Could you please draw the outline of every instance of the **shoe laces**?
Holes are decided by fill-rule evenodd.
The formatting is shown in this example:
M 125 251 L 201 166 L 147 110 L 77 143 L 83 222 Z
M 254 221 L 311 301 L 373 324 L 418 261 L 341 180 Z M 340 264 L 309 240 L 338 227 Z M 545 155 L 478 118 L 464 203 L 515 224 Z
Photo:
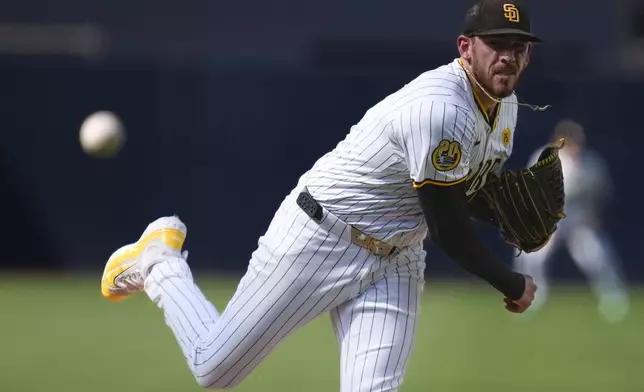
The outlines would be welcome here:
M 119 287 L 128 290 L 135 290 L 139 289 L 142 285 L 143 280 L 140 272 L 136 271 L 132 271 L 132 272 L 125 275 L 115 283 Z

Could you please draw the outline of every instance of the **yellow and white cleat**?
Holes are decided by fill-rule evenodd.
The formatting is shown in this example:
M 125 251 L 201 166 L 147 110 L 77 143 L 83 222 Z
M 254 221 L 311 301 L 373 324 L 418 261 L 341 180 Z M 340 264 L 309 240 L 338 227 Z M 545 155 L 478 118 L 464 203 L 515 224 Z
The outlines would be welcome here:
M 181 252 L 187 233 L 187 229 L 184 223 L 176 216 L 160 218 L 149 224 L 145 231 L 137 242 L 123 246 L 111 255 L 106 264 L 101 283 L 101 292 L 103 296 L 113 301 L 120 301 L 143 289 L 144 280 L 153 265 L 168 258 L 175 257 L 182 257 Z

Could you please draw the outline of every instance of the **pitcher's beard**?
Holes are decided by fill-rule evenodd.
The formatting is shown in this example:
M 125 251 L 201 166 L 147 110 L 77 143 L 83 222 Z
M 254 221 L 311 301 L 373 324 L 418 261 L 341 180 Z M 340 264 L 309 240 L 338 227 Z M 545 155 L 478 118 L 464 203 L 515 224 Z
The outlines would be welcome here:
M 497 98 L 492 88 L 491 89 L 488 82 L 485 86 L 481 82 L 486 80 L 484 78 L 480 78 L 481 81 L 476 77 L 477 72 L 475 71 L 476 67 L 472 65 L 468 67 L 462 64 L 463 68 L 471 82 L 472 82 L 482 89 L 485 95 L 486 95 L 494 101 L 500 103 L 502 98 Z M 514 88 L 518 83 L 521 72 L 519 72 L 514 83 L 513 89 L 509 91 L 505 88 L 499 92 L 499 96 L 505 94 L 505 98 L 506 97 L 512 94 L 516 94 L 517 100 L 516 105 L 521 106 L 527 107 L 534 111 L 544 111 L 550 107 L 551 105 L 548 104 L 543 106 L 535 105 L 523 102 L 520 102 L 521 100 L 514 90 Z
M 473 73 L 476 80 L 480 86 L 485 90 L 484 92 L 496 99 L 500 100 L 509 96 L 514 92 L 514 82 L 512 85 L 508 84 L 501 84 L 495 85 L 491 80 L 481 76 L 480 74 L 475 71 Z

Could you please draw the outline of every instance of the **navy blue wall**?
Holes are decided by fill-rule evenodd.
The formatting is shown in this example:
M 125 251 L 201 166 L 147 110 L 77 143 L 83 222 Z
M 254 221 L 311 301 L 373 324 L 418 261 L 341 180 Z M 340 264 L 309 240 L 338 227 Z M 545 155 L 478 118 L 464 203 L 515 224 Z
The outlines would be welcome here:
M 94 21 L 106 28 L 113 42 L 103 58 L 86 59 L 70 56 L 0 55 L 1 182 L 6 220 L 2 235 L 3 249 L 12 249 L 0 259 L 0 266 L 59 267 L 69 269 L 98 269 L 115 248 L 138 237 L 148 222 L 163 214 L 179 214 L 189 226 L 188 246 L 194 268 L 242 270 L 279 203 L 305 169 L 337 143 L 369 107 L 422 71 L 452 60 L 457 54 L 454 45 L 464 3 L 454 2 L 438 16 L 428 2 L 371 3 L 346 9 L 338 2 L 324 6 L 292 6 L 286 0 L 269 7 L 255 4 L 257 13 L 242 13 L 242 6 L 195 3 L 177 16 L 171 3 L 162 3 L 153 11 L 133 3 L 107 3 L 53 10 L 37 15 L 23 1 L 4 17 L 6 21 Z M 549 139 L 553 124 L 563 117 L 574 117 L 586 126 L 590 144 L 606 156 L 615 177 L 616 199 L 608 210 L 607 222 L 632 279 L 644 277 L 644 267 L 640 262 L 640 224 L 644 218 L 639 189 L 640 162 L 638 154 L 644 141 L 640 119 L 644 82 L 597 66 L 596 53 L 605 53 L 621 31 L 608 15 L 605 32 L 600 35 L 593 29 L 563 31 L 553 23 L 576 10 L 573 3 L 556 13 L 550 12 L 556 2 L 543 2 L 533 18 L 546 38 L 564 37 L 538 50 L 518 95 L 532 103 L 554 105 L 548 111 L 536 113 L 522 107 L 511 168 L 522 166 L 534 149 Z M 78 126 L 90 112 L 111 109 L 120 115 L 128 129 L 127 145 L 116 160 L 98 160 L 83 155 L 78 144 Z M 430 245 L 429 274 L 451 275 L 459 272 Z M 495 233 L 485 233 L 508 260 L 511 252 L 501 246 Z M 601 18 L 592 7 L 584 7 L 587 19 Z

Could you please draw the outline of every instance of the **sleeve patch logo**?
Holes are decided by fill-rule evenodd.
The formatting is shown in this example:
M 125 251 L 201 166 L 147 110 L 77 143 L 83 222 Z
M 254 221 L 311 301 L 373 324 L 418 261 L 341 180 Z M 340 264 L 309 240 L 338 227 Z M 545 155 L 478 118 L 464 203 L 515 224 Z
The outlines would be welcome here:
M 459 165 L 461 158 L 461 146 L 459 142 L 443 139 L 435 149 L 432 154 L 432 162 L 435 169 L 439 171 L 449 171 L 454 169 Z

